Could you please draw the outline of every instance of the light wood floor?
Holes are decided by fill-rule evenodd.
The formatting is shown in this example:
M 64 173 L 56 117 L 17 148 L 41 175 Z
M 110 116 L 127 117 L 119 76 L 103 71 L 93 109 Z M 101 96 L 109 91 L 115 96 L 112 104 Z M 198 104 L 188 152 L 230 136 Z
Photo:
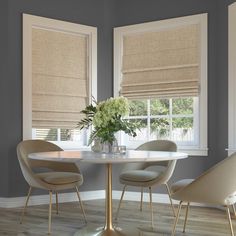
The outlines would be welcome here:
M 19 224 L 20 208 L 8 209 L 0 208 L 0 235 L 36 236 L 47 235 L 47 227 L 48 205 L 42 205 L 40 206 L 33 206 L 28 208 L 23 224 Z M 191 207 L 190 209 L 186 232 L 185 234 L 182 233 L 182 229 L 185 211 L 183 210 L 178 224 L 176 236 L 225 236 L 230 235 L 227 218 L 225 212 L 214 208 Z M 83 227 L 84 224 L 82 215 L 78 204 L 75 202 L 73 203 L 64 203 L 59 205 L 59 215 L 56 215 L 54 210 L 52 217 L 52 236 L 73 236 L 77 229 Z M 130 202 L 124 201 L 120 212 L 120 216 L 117 223 L 118 225 L 139 226 L 142 228 L 148 228 L 150 225 L 148 204 L 144 203 L 143 213 L 139 211 L 139 204 L 136 202 Z M 169 205 L 159 204 L 154 204 L 154 216 L 156 233 L 151 235 L 162 236 L 170 235 L 173 219 L 172 213 Z M 102 225 L 104 221 L 104 201 L 102 200 L 84 202 L 84 206 L 86 211 L 87 217 L 89 223 L 97 223 Z M 114 209 L 116 209 L 118 202 L 114 200 Z M 234 227 L 236 231 L 236 219 L 233 219 Z

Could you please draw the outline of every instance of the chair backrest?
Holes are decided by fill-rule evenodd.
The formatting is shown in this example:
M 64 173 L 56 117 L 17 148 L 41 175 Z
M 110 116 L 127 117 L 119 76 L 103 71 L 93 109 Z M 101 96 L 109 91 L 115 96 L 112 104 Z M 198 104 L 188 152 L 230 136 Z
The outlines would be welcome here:
M 31 183 L 39 180 L 35 180 L 35 174 L 33 170 L 33 169 L 40 168 L 46 168 L 55 171 L 59 171 L 74 172 L 79 173 L 79 168 L 73 163 L 68 163 L 52 161 L 48 161 L 32 160 L 27 157 L 31 153 L 39 152 L 58 151 L 62 151 L 63 149 L 52 143 L 42 140 L 27 140 L 20 142 L 17 146 L 17 155 L 23 175 L 28 183 L 31 185 L 35 185 L 35 184 Z
M 143 144 L 136 148 L 136 150 L 155 151 L 177 151 L 177 147 L 175 143 L 169 140 L 153 140 Z M 148 168 L 150 166 L 161 166 L 166 167 L 175 165 L 176 161 L 161 161 L 157 162 L 151 162 L 133 163 L 126 163 L 122 171 L 123 172 L 130 170 L 139 170 Z
M 218 204 L 227 205 L 227 199 L 234 197 L 235 199 L 236 191 L 236 152 L 230 156 L 226 158 L 212 167 L 197 178 L 190 184 L 181 190 L 180 190 L 173 194 L 173 198 L 180 198 L 184 200 L 188 201 L 207 203 L 211 203 Z

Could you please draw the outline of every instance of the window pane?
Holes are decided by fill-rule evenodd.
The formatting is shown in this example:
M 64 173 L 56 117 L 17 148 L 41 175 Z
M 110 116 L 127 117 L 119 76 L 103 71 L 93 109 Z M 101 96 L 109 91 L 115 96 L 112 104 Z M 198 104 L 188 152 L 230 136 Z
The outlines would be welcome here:
M 61 129 L 61 141 L 82 141 L 82 140 L 85 135 L 82 134 L 85 132 L 78 129 L 72 129 L 74 130 L 66 129 Z
M 194 139 L 193 122 L 193 118 L 188 118 L 184 117 L 186 118 L 173 118 L 172 124 L 173 126 L 172 135 L 172 139 L 175 141 L 186 141 L 184 142 L 193 141 Z
M 57 141 L 57 129 L 36 129 L 36 139 L 38 139 L 50 141 Z
M 71 140 L 72 132 L 70 129 L 62 129 L 60 130 L 61 136 L 61 141 L 67 141 Z
M 143 116 L 147 115 L 147 100 L 133 100 L 129 102 L 130 104 L 130 116 Z
M 153 99 L 151 100 L 150 101 L 150 107 L 151 115 L 168 115 L 169 113 L 169 99 Z
M 150 123 L 151 131 L 150 138 L 153 139 L 164 139 L 169 138 L 170 134 L 170 124 L 169 119 L 165 118 L 153 118 L 155 119 L 151 119 Z
M 175 114 L 193 114 L 193 98 L 180 98 L 176 99 L 173 99 L 172 102 L 173 109 L 172 113 Z
M 130 119 L 129 121 L 132 123 L 138 123 L 140 128 L 138 129 L 136 129 L 137 136 L 135 137 L 129 136 L 129 140 L 137 141 L 146 140 L 147 140 L 148 136 L 147 121 L 147 119 Z

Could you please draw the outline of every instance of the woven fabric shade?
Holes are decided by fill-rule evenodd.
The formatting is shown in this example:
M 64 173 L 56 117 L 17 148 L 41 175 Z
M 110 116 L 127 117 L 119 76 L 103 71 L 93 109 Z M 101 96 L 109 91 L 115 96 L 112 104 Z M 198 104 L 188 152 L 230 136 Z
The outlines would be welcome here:
M 199 24 L 194 24 L 156 32 L 149 32 L 127 35 L 124 37 L 123 46 L 123 51 L 122 70 L 123 76 L 121 84 L 121 95 L 132 99 L 139 98 L 166 97 L 198 96 L 199 92 L 199 49 L 200 39 Z
M 46 30 L 44 29 L 34 28 L 32 32 L 33 41 L 32 42 L 32 115 L 32 124 L 33 128 L 75 128 L 78 121 L 82 118 L 80 112 L 87 104 L 88 95 L 87 54 L 87 39 L 85 36 Z

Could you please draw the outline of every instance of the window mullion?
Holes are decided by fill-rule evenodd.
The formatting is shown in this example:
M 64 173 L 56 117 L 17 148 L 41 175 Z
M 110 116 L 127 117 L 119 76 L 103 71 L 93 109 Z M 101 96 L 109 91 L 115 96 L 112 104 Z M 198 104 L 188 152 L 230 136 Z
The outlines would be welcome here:
M 61 141 L 61 129 L 59 127 L 57 130 L 57 141 Z
M 150 114 L 151 116 L 150 107 L 150 99 L 148 99 L 147 102 L 147 137 L 149 142 L 150 138 L 150 133 L 151 131 L 150 122 L 151 124 L 150 119 Z
M 200 127 L 199 112 L 199 98 L 194 98 L 193 101 L 194 101 L 193 104 L 193 112 L 194 116 L 193 121 L 194 139 L 195 144 L 200 144 L 200 139 L 199 141 L 200 136 L 199 127 Z
M 172 113 L 172 108 L 173 110 L 172 102 L 172 98 L 170 98 L 169 101 L 169 113 L 170 127 L 170 139 L 174 138 L 172 136 L 173 126 L 172 128 L 173 123 L 172 118 L 173 120 Z

